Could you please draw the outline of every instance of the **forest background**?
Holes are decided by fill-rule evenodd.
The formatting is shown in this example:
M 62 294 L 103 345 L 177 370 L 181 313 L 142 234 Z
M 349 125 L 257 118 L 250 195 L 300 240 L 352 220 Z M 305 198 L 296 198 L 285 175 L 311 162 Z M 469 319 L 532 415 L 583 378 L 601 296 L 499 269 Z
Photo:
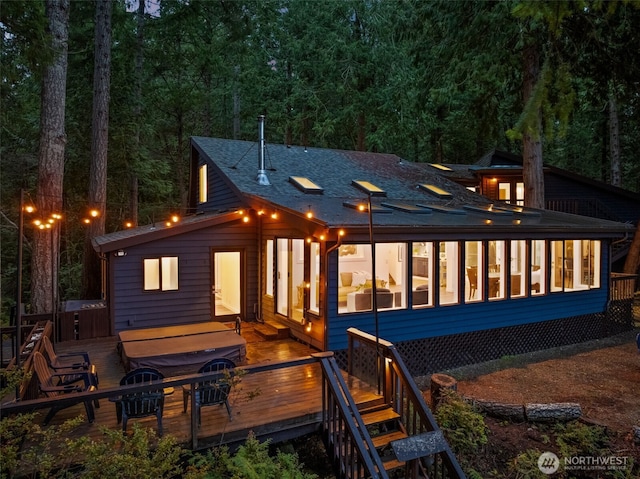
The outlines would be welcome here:
M 34 312 L 50 311 L 53 301 L 99 298 L 99 262 L 89 243 L 92 236 L 125 228 L 125 224 L 147 224 L 185 213 L 189 174 L 190 135 L 257 140 L 257 115 L 265 114 L 267 142 L 392 153 L 415 162 L 472 164 L 494 147 L 529 157 L 526 146 L 534 143 L 535 160 L 565 169 L 634 191 L 640 191 L 640 7 L 637 1 L 303 0 L 1 0 L 0 103 L 1 295 L 3 322 L 7 321 L 20 281 L 22 301 Z M 54 142 L 44 134 L 48 109 L 56 102 L 63 115 Z M 30 221 L 59 213 L 49 231 L 38 230 Z M 20 210 L 33 202 L 40 210 L 20 227 Z M 51 74 L 65 51 L 64 79 Z M 58 153 L 62 160 L 52 168 L 46 161 Z M 83 222 L 91 208 L 100 216 Z M 54 176 L 60 187 L 47 190 Z M 23 230 L 23 248 L 19 248 L 18 231 Z M 27 266 L 19 276 L 18 261 Z

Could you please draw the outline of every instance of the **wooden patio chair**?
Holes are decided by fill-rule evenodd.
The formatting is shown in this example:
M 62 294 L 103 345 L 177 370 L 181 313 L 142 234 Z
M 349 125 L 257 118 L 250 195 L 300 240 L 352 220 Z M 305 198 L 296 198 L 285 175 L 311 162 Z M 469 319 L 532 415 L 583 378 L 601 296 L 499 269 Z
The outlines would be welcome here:
M 98 380 L 96 367 L 91 364 L 88 353 L 86 352 L 73 352 L 61 354 L 57 354 L 50 339 L 45 335 L 42 339 L 42 344 L 48 360 L 49 365 L 53 370 L 74 369 L 80 369 L 90 371 L 95 377 Z
M 230 420 L 232 420 L 232 414 L 230 405 L 228 401 L 231 385 L 229 381 L 219 379 L 215 381 L 206 381 L 200 382 L 195 385 L 195 408 L 199 427 L 201 424 L 201 407 L 213 405 L 225 405 Z M 198 373 L 205 373 L 220 372 L 226 369 L 231 369 L 235 368 L 234 362 L 225 358 L 218 358 L 210 361 L 201 367 Z M 184 412 L 186 413 L 191 393 L 191 388 L 183 386 L 183 400 Z
M 115 400 L 116 404 L 116 410 L 118 423 L 122 422 L 122 431 L 126 433 L 128 418 L 141 418 L 155 415 L 157 419 L 158 431 L 158 435 L 162 437 L 163 431 L 162 418 L 164 406 L 164 398 L 165 394 L 162 385 L 156 389 L 135 393 L 125 394 Z M 120 386 L 147 383 L 164 379 L 164 375 L 157 370 L 152 368 L 138 368 L 127 373 L 120 381 Z
M 37 351 L 33 355 L 33 365 L 37 378 L 40 390 L 47 398 L 55 398 L 65 394 L 77 392 L 93 391 L 97 389 L 96 379 L 87 371 L 81 371 L 73 370 L 70 375 L 68 370 L 65 372 L 56 372 L 52 371 L 43 355 Z M 99 408 L 99 402 L 87 400 L 84 403 L 88 420 L 91 424 L 95 420 L 94 407 Z M 60 406 L 53 406 L 45 418 L 44 425 L 47 425 L 58 411 L 73 405 L 68 403 Z M 75 378 L 75 384 L 69 383 L 71 377 Z

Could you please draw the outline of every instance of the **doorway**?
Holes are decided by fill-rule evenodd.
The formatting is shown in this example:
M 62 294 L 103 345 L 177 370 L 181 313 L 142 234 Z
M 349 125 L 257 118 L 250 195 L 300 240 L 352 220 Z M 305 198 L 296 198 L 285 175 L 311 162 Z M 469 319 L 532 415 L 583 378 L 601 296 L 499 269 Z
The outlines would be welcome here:
M 239 315 L 243 317 L 244 292 L 242 286 L 244 284 L 243 271 L 243 252 L 240 250 L 212 250 L 212 284 L 211 288 L 212 294 L 212 316 L 214 321 L 222 321 L 232 319 Z
M 302 323 L 303 319 L 305 282 L 304 281 L 304 241 L 300 239 L 279 238 L 277 241 L 277 294 L 276 299 L 277 312 L 281 315 L 297 322 Z

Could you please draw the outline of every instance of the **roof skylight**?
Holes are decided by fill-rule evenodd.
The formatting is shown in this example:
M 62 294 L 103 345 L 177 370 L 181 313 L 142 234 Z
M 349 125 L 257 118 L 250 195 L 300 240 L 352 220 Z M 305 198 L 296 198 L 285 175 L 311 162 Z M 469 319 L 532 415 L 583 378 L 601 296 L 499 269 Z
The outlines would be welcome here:
M 430 166 L 443 171 L 453 171 L 452 169 L 444 165 L 437 163 L 430 163 Z
M 323 188 L 319 186 L 308 178 L 299 176 L 290 176 L 289 181 L 299 189 L 305 193 L 312 194 L 323 194 Z
M 441 198 L 448 198 L 453 197 L 451 193 L 435 185 L 429 184 L 419 184 L 419 188 L 425 191 Z
M 386 196 L 386 192 L 377 186 L 368 181 L 364 180 L 352 180 L 352 185 L 364 192 L 372 196 Z

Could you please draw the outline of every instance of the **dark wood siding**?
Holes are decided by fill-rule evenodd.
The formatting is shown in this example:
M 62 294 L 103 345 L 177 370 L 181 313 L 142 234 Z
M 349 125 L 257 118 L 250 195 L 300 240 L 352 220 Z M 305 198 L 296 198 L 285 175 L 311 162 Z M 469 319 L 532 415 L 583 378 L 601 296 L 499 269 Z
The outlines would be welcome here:
M 640 203 L 630 198 L 608 192 L 587 184 L 577 182 L 560 176 L 548 174 L 545 178 L 545 200 L 548 209 L 621 222 L 637 222 L 640 215 Z
M 208 202 L 197 204 L 197 210 L 201 211 L 218 210 L 227 210 L 242 207 L 243 203 L 237 193 L 230 187 L 225 178 L 216 165 L 209 160 L 203 159 L 197 165 L 207 164 L 208 190 Z M 199 186 L 196 180 L 196 190 L 194 194 L 197 200 L 197 195 Z
M 211 320 L 210 292 L 211 288 L 211 247 L 237 247 L 246 251 L 245 297 L 244 312 L 252 314 L 253 306 L 257 301 L 257 252 L 255 240 L 255 226 L 235 222 L 229 225 L 208 228 L 128 248 L 124 257 L 110 257 L 114 294 L 119 299 L 114 303 L 112 315 L 116 332 L 126 329 L 152 327 Z M 143 259 L 164 256 L 178 256 L 179 289 L 175 291 L 157 292 L 143 291 Z

